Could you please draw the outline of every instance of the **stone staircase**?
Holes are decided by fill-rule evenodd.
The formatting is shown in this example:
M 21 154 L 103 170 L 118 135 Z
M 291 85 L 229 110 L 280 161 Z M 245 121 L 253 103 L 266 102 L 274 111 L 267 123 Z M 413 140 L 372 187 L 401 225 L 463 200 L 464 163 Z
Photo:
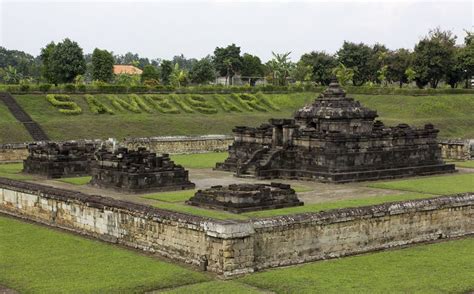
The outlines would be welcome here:
M 247 160 L 244 164 L 239 167 L 236 174 L 240 177 L 252 177 L 256 176 L 257 170 L 268 165 L 277 152 L 281 152 L 281 149 L 261 149 L 255 152 L 251 158 Z
M 7 106 L 9 110 L 16 119 L 23 124 L 35 142 L 36 141 L 48 141 L 49 138 L 40 126 L 34 121 L 32 119 L 22 108 L 12 96 L 8 93 L 4 92 L 0 92 L 0 100 Z

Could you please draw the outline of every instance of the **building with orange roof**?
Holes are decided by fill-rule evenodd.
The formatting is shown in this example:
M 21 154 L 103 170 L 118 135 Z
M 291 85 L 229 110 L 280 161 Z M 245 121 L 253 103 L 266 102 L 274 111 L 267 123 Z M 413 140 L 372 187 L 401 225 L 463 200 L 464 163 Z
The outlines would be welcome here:
M 140 69 L 132 65 L 114 65 L 113 70 L 114 74 L 118 75 L 122 74 L 135 75 L 141 75 L 143 71 Z

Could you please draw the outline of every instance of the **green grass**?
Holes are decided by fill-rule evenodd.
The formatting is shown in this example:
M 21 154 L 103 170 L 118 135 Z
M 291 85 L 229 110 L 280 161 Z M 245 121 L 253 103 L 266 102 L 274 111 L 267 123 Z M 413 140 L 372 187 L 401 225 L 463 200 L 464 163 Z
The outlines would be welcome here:
M 9 179 L 18 180 L 29 180 L 33 179 L 33 177 L 23 174 L 21 174 L 23 168 L 23 164 L 21 163 L 12 163 L 8 164 L 0 164 L 0 177 L 9 178 Z
M 180 164 L 186 168 L 194 168 L 198 169 L 209 168 L 213 168 L 217 162 L 223 162 L 228 156 L 228 152 L 215 152 L 211 153 L 188 154 L 178 155 L 172 155 L 171 158 L 176 164 Z
M 281 110 L 270 110 L 266 112 L 249 111 L 225 113 L 211 95 L 203 95 L 210 104 L 219 110 L 217 114 L 204 114 L 197 112 L 192 113 L 164 114 L 155 110 L 151 113 L 134 113 L 116 110 L 114 115 L 105 114 L 99 115 L 92 113 L 81 95 L 71 95 L 72 99 L 82 108 L 84 114 L 76 115 L 68 115 L 62 114 L 55 108 L 47 102 L 44 95 L 15 95 L 16 99 L 22 106 L 45 130 L 50 137 L 55 140 L 78 139 L 78 138 L 139 137 L 169 135 L 229 134 L 236 125 L 243 125 L 256 126 L 266 122 L 270 118 L 281 118 L 290 117 L 295 110 L 310 102 L 316 97 L 318 93 L 295 93 L 291 94 L 265 94 L 268 99 Z M 380 118 L 388 125 L 397 124 L 403 122 L 421 126 L 430 121 L 441 130 L 440 137 L 457 137 L 470 138 L 474 137 L 474 116 L 474 101 L 471 94 L 463 95 L 406 96 L 398 95 L 355 95 L 364 105 L 378 111 Z M 0 142 L 15 142 L 27 140 L 24 133 L 13 131 L 6 133 L 6 128 L 0 128 Z M 103 102 L 111 106 L 104 95 L 96 95 Z M 8 125 L 15 123 L 8 118 Z M 231 95 L 223 95 L 229 100 Z
M 142 293 L 149 290 L 179 286 L 194 283 L 208 281 L 207 277 L 199 273 L 131 251 L 116 247 L 96 241 L 8 218 L 0 217 L 0 284 L 23 293 Z
M 370 187 L 406 191 L 441 195 L 468 192 L 474 192 L 474 174 L 461 174 L 457 175 L 441 176 L 432 177 L 383 182 L 372 183 L 368 185 Z
M 187 293 L 198 294 L 222 294 L 226 293 L 233 294 L 255 294 L 263 292 L 248 285 L 241 283 L 233 281 L 210 281 L 212 282 L 207 282 L 190 285 L 177 288 L 166 291 L 160 293 L 175 294 Z
M 457 166 L 455 167 L 470 168 L 474 168 L 474 160 L 471 160 L 467 161 L 457 161 L 450 162 L 448 163 L 453 163 Z
M 438 195 L 434 195 L 415 193 L 406 193 L 408 194 L 388 195 L 378 196 L 366 198 L 349 199 L 336 201 L 311 204 L 306 204 L 302 206 L 268 210 L 258 211 L 243 213 L 245 216 L 254 218 L 267 217 L 292 214 L 303 213 L 317 212 L 343 208 L 367 206 L 380 204 L 390 202 L 413 200 L 435 197 Z
M 193 206 L 187 205 L 183 203 L 178 203 L 162 202 L 158 201 L 155 203 L 153 203 L 153 206 L 163 209 L 173 211 L 184 213 L 205 217 L 225 220 L 228 219 L 247 219 L 247 217 L 243 215 L 230 213 L 225 211 L 215 210 L 200 208 Z
M 474 290 L 474 237 L 466 239 L 413 247 L 405 249 L 389 251 L 318 262 L 282 269 L 272 270 L 243 277 L 237 281 L 278 293 L 465 293 Z
M 183 191 L 166 192 L 144 195 L 143 198 L 151 199 L 168 202 L 183 202 L 187 200 L 195 194 L 196 190 L 181 190 Z
M 75 185 L 83 185 L 88 184 L 92 177 L 90 176 L 86 176 L 82 177 L 78 177 L 62 178 L 57 180 L 59 181 Z

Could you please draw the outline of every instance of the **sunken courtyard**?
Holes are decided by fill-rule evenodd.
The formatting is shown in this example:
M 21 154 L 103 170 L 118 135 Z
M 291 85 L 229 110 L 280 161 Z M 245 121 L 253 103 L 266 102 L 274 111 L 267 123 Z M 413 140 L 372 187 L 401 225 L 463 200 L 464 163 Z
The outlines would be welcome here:
M 391 127 L 376 119 L 377 113 L 349 97 L 337 82 L 333 81 L 312 103 L 296 111 L 293 118 L 275 118 L 257 128 L 240 126 L 233 129 L 233 138 L 186 138 L 186 148 L 193 144 L 204 146 L 209 143 L 214 151 L 218 148 L 228 148 L 228 158 L 213 169 L 186 168 L 174 162 L 167 152 L 157 152 L 153 140 L 133 141 L 134 146 L 103 141 L 65 142 L 37 142 L 28 145 L 22 173 L 35 179 L 24 181 L 0 178 L 0 212 L 141 250 L 229 278 L 266 269 L 346 256 L 413 244 L 474 234 L 474 196 L 471 192 L 361 206 L 282 215 L 277 212 L 335 200 L 353 201 L 362 194 L 376 198 L 381 193 L 390 196 L 393 191 L 364 186 L 359 182 L 452 173 L 456 172 L 454 164 L 445 163 L 437 137 L 438 131 L 432 124 L 417 128 L 402 124 Z M 191 194 L 181 203 L 170 201 L 157 206 L 153 197 L 164 191 L 187 192 Z M 64 178 L 78 178 L 86 175 L 91 179 L 83 186 L 58 181 Z M 188 213 L 193 208 L 199 213 Z

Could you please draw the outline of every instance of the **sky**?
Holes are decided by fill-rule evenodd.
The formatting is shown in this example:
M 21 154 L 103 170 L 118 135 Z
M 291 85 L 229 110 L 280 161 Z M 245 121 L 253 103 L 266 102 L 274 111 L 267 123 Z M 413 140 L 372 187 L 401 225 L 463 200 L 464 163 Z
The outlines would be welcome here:
M 0 46 L 24 51 L 37 56 L 43 46 L 52 41 L 58 42 L 67 37 L 79 43 L 86 53 L 91 53 L 96 47 L 123 54 L 129 51 L 150 58 L 170 59 L 176 55 L 183 54 L 189 58 L 201 58 L 213 52 L 216 46 L 222 47 L 234 43 L 241 47 L 242 53 L 255 54 L 265 61 L 271 58 L 272 51 L 279 53 L 291 51 L 292 60 L 297 61 L 302 54 L 312 51 L 324 51 L 334 54 L 345 40 L 369 44 L 382 43 L 391 49 L 404 48 L 412 49 L 419 39 L 428 33 L 429 29 L 437 27 L 454 32 L 458 37 L 458 43 L 462 43 L 465 34 L 464 29 L 473 30 L 474 1 L 374 1 L 368 2 L 356 1 L 306 1 L 298 2 L 276 1 L 172 1 L 83 1 L 46 1 L 0 0 Z

